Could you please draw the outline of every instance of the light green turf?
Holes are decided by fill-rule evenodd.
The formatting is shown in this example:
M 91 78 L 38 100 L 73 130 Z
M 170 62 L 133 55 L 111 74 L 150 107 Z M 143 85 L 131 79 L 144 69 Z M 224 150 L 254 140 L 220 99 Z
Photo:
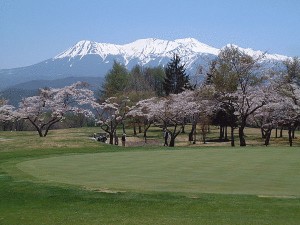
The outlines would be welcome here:
M 300 225 L 300 197 L 292 198 L 291 194 L 278 197 L 271 196 L 271 188 L 264 191 L 268 191 L 267 198 L 240 194 L 236 195 L 226 194 L 185 193 L 181 194 L 170 192 L 148 192 L 142 189 L 142 183 L 133 186 L 140 189 L 119 193 L 105 193 L 94 190 L 84 189 L 80 186 L 57 183 L 49 181 L 43 182 L 24 173 L 17 168 L 16 164 L 27 161 L 28 165 L 36 160 L 43 158 L 48 164 L 52 160 L 62 160 L 66 167 L 58 170 L 70 176 L 67 166 L 76 163 L 75 169 L 69 168 L 77 182 L 89 178 L 85 174 L 91 174 L 93 170 L 100 171 L 101 167 L 106 167 L 111 161 L 116 160 L 107 173 L 116 176 L 122 172 L 125 177 L 118 178 L 111 177 L 117 181 L 127 179 L 133 171 L 139 175 L 156 175 L 162 183 L 170 179 L 164 171 L 169 163 L 173 168 L 169 172 L 173 178 L 184 180 L 188 176 L 178 171 L 187 165 L 186 170 L 192 165 L 197 168 L 199 167 L 191 162 L 202 163 L 204 168 L 199 174 L 207 172 L 206 181 L 214 178 L 209 176 L 223 171 L 227 176 L 231 173 L 235 176 L 253 170 L 254 174 L 259 172 L 258 167 L 268 167 L 266 176 L 274 183 L 273 179 L 278 179 L 280 183 L 295 184 L 290 186 L 293 193 L 299 189 L 299 168 L 300 160 L 298 147 L 273 147 L 278 145 L 287 146 L 286 132 L 283 139 L 271 140 L 272 146 L 267 148 L 257 147 L 263 143 L 259 136 L 259 130 L 246 131 L 248 144 L 247 148 L 206 147 L 212 145 L 218 145 L 227 146 L 231 143 L 214 143 L 187 146 L 187 134 L 181 134 L 177 147 L 185 144 L 186 147 L 169 148 L 150 146 L 122 148 L 103 144 L 93 141 L 89 137 L 99 131 L 98 127 L 61 130 L 52 130 L 46 138 L 39 138 L 36 132 L 0 132 L 0 189 L 0 225 L 16 225 L 20 224 L 29 225 L 97 225 L 101 224 L 110 225 L 197 225 L 201 224 L 210 225 L 260 225 L 264 224 L 281 225 Z M 161 130 L 154 130 L 148 133 L 152 138 L 162 138 Z M 81 156 L 86 157 L 87 163 L 77 162 Z M 156 160 L 163 158 L 173 159 L 162 163 Z M 295 146 L 300 146 L 300 138 L 295 140 Z M 237 186 L 246 179 L 242 177 L 240 181 L 235 181 Z M 145 168 L 158 167 L 155 172 Z M 47 173 L 40 168 L 37 168 L 42 175 Z M 234 172 L 230 172 L 229 167 L 235 167 Z M 258 166 L 251 168 L 251 161 Z M 217 137 L 217 133 L 213 133 L 211 139 Z M 165 173 L 166 178 L 158 177 Z M 99 160 L 97 166 L 92 162 Z M 128 140 L 132 136 L 127 132 Z M 267 161 L 265 166 L 260 162 Z M 84 176 L 78 177 L 81 171 Z M 102 162 L 99 158 L 106 157 Z M 72 154 L 74 158 L 68 158 Z M 197 156 L 198 150 L 201 155 Z M 242 163 L 238 160 L 247 161 Z M 164 142 L 159 139 L 160 144 Z
M 145 192 L 146 191 L 171 192 L 200 193 L 248 194 L 264 196 L 291 197 L 300 195 L 300 150 L 293 148 L 269 148 L 258 147 L 247 149 L 240 148 L 234 149 L 230 148 L 184 149 L 156 151 L 115 152 L 52 157 L 22 162 L 17 165 L 19 169 L 33 176 L 46 181 L 80 185 L 90 189 Z

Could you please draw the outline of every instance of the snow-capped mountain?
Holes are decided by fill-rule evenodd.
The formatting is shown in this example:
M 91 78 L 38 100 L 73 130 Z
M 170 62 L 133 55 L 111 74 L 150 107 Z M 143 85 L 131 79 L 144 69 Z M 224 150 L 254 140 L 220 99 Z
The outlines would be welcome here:
M 151 38 L 147 39 L 141 39 L 125 45 L 117 45 L 105 43 L 100 43 L 89 41 L 81 41 L 69 49 L 54 57 L 54 59 L 67 59 L 71 62 L 87 56 L 95 56 L 100 57 L 100 60 L 105 63 L 111 63 L 111 58 L 115 58 L 129 68 L 137 64 L 144 66 L 153 66 L 164 65 L 176 52 L 182 58 L 183 62 L 187 63 L 188 71 L 196 59 L 200 57 L 205 58 L 204 56 L 208 56 L 209 60 L 212 56 L 215 57 L 220 50 L 202 43 L 193 38 L 179 39 L 172 41 Z M 73 67 L 73 64 L 69 65 Z
M 199 67 L 208 68 L 209 63 L 217 56 L 220 50 L 200 42 L 194 38 L 179 39 L 172 41 L 150 38 L 148 39 L 141 39 L 125 45 L 118 45 L 106 43 L 101 43 L 85 40 L 79 42 L 67 50 L 50 59 L 44 61 L 27 67 L 0 70 L 0 89 L 32 80 L 51 79 L 61 79 L 67 77 L 104 77 L 107 72 L 111 68 L 114 61 L 115 60 L 123 64 L 129 69 L 138 64 L 142 66 L 163 66 L 167 64 L 174 53 L 178 54 L 186 65 L 187 72 L 193 77 Z M 263 60 L 269 63 L 278 62 L 287 59 L 286 55 L 266 54 Z M 264 52 L 245 49 L 239 48 L 252 56 L 256 56 Z
M 128 44 L 122 45 L 117 45 L 104 43 L 100 43 L 89 41 L 81 41 L 69 49 L 58 55 L 54 57 L 54 59 L 73 58 L 78 56 L 83 57 L 87 55 L 92 55 L 92 54 L 101 56 L 102 59 L 104 59 L 109 55 L 123 55 L 126 60 L 129 61 L 134 58 L 139 58 L 143 60 L 151 59 L 154 56 L 167 56 L 171 57 L 173 54 L 175 52 L 182 55 L 186 55 L 188 53 L 204 53 L 217 55 L 219 51 L 218 49 L 212 47 L 202 43 L 192 38 L 182 39 L 178 39 L 174 41 L 169 41 L 158 39 L 151 38 L 147 39 L 141 39 Z
M 54 57 L 54 59 L 61 59 L 68 58 L 70 62 L 72 59 L 80 57 L 80 59 L 88 55 L 96 55 L 101 57 L 104 62 L 109 63 L 109 59 L 105 60 L 111 55 L 118 56 L 122 56 L 125 66 L 126 66 L 133 60 L 138 59 L 140 65 L 146 65 L 158 58 L 171 58 L 174 53 L 178 54 L 187 65 L 188 69 L 190 65 L 192 65 L 196 57 L 203 56 L 211 56 L 209 55 L 218 56 L 220 49 L 215 48 L 200 42 L 193 38 L 179 39 L 172 41 L 150 38 L 148 39 L 141 39 L 125 45 L 117 45 L 105 43 L 99 43 L 85 40 L 77 43 L 76 45 Z M 256 51 L 249 48 L 243 48 L 233 45 L 248 54 L 255 57 L 260 55 L 265 54 L 264 60 L 273 60 L 282 61 L 288 58 L 286 56 L 275 54 L 267 54 L 261 51 Z

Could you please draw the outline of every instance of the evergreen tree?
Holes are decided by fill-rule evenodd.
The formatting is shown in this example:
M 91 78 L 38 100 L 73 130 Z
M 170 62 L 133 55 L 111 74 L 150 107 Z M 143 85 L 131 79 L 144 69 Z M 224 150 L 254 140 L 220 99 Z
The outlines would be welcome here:
M 109 97 L 122 95 L 126 87 L 128 82 L 129 76 L 128 72 L 125 66 L 115 61 L 114 62 L 112 69 L 106 74 L 104 82 L 102 86 L 102 98 L 105 99 Z
M 163 85 L 163 88 L 167 96 L 170 94 L 177 94 L 182 92 L 186 89 L 193 89 L 189 81 L 189 77 L 190 76 L 186 75 L 185 69 L 185 65 L 181 63 L 180 57 L 176 54 L 175 53 L 173 57 L 171 60 L 167 65 L 165 72 L 166 77 L 165 77 Z

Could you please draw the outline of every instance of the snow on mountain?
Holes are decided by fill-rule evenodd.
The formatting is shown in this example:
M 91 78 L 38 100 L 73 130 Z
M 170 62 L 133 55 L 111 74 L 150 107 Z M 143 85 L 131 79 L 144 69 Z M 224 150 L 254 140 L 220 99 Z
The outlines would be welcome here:
M 86 40 L 80 41 L 69 49 L 54 57 L 53 60 L 62 59 L 66 59 L 71 62 L 70 67 L 72 67 L 74 63 L 78 63 L 77 59 L 81 60 L 83 58 L 89 56 L 97 56 L 99 61 L 108 64 L 112 64 L 113 60 L 117 60 L 125 65 L 128 69 L 137 64 L 144 66 L 152 66 L 165 65 L 169 59 L 173 56 L 174 53 L 178 54 L 186 65 L 188 71 L 192 74 L 198 73 L 197 72 L 198 67 L 207 68 L 209 63 L 213 59 L 219 54 L 220 50 L 200 42 L 193 38 L 177 39 L 173 41 L 151 38 L 146 39 L 140 39 L 128 44 L 120 45 L 105 43 L 99 43 Z M 264 54 L 262 61 L 282 61 L 287 59 L 288 57 L 276 54 L 269 54 L 261 51 L 257 51 L 249 48 L 243 48 L 233 45 L 251 56 L 258 57 Z M 220 49 L 222 49 L 231 45 L 227 45 Z
M 263 59 L 261 60 L 267 60 L 282 61 L 287 60 L 289 57 L 282 55 L 276 54 L 272 54 L 258 50 L 254 50 L 250 48 L 243 48 L 236 45 L 231 44 L 227 44 L 227 45 L 220 49 L 224 49 L 226 47 L 233 46 L 239 49 L 243 52 L 251 56 L 257 58 L 255 57 L 259 57 L 263 55 L 264 55 Z
M 172 41 L 152 38 L 140 39 L 128 44 L 120 45 L 106 43 L 102 43 L 86 40 L 80 41 L 70 48 L 54 57 L 31 66 L 19 68 L 0 70 L 0 89 L 21 83 L 33 80 L 49 80 L 60 79 L 68 77 L 104 77 L 107 72 L 111 69 L 114 61 L 115 60 L 125 65 L 129 70 L 137 64 L 145 67 L 164 66 L 169 62 L 174 53 L 179 55 L 186 66 L 187 73 L 193 77 L 201 69 L 207 69 L 211 60 L 215 59 L 220 51 L 220 49 L 215 48 L 200 42 L 193 38 L 176 39 Z M 275 54 L 266 54 L 262 61 L 266 62 L 271 67 L 274 63 L 284 61 L 289 57 Z M 243 51 L 252 56 L 257 56 L 265 53 L 261 51 L 256 51 L 249 48 L 239 48 Z
M 146 64 L 153 59 L 159 57 L 171 57 L 175 53 L 179 54 L 182 58 L 191 57 L 191 55 L 200 54 L 208 54 L 217 55 L 220 50 L 202 43 L 193 38 L 179 39 L 172 41 L 162 40 L 160 39 L 150 38 L 148 39 L 141 39 L 128 44 L 122 45 L 117 45 L 105 43 L 100 43 L 84 40 L 85 41 L 80 41 L 72 47 L 56 56 L 52 59 L 59 59 L 66 58 L 70 59 L 78 56 L 81 58 L 87 55 L 99 55 L 104 61 L 108 55 L 121 55 L 125 58 L 126 66 L 130 60 L 138 58 L 140 59 L 142 64 Z
M 118 45 L 102 43 L 99 43 L 86 40 L 82 40 L 84 41 L 80 41 L 72 47 L 56 56 L 52 59 L 72 58 L 76 57 L 77 56 L 83 57 L 90 54 L 94 54 L 99 55 L 103 58 L 105 58 L 107 54 L 112 54 L 116 55 L 121 53 L 118 47 Z

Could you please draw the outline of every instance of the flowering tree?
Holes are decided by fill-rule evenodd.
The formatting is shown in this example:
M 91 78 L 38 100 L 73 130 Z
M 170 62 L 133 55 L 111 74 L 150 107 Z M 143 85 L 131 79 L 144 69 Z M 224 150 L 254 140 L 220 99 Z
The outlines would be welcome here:
M 61 88 L 53 89 L 55 88 L 48 88 L 40 89 L 39 96 L 28 97 L 22 100 L 22 101 L 19 105 L 18 114 L 20 118 L 27 120 L 35 127 L 40 137 L 44 137 L 47 136 L 49 130 L 54 124 L 59 122 L 63 120 L 66 113 L 82 113 L 88 116 L 93 116 L 90 110 L 82 108 L 80 106 L 89 104 L 93 97 L 94 93 L 86 88 L 87 83 L 77 82 L 72 85 Z
M 196 91 L 191 91 L 187 90 L 178 94 L 172 94 L 167 97 L 159 98 L 152 98 L 140 101 L 134 106 L 128 116 L 135 118 L 142 118 L 145 122 L 144 137 L 146 142 L 146 134 L 147 130 L 153 123 L 161 125 L 162 124 L 165 131 L 169 134 L 170 138 L 170 142 L 169 146 L 174 147 L 176 138 L 182 131 L 183 127 L 186 123 L 187 120 L 192 122 L 192 130 L 189 135 L 190 139 L 194 138 L 196 126 L 199 120 L 203 128 L 207 128 L 207 124 L 208 115 L 211 110 L 212 100 L 207 98 L 210 93 L 208 93 L 207 87 L 203 88 Z M 203 138 L 205 135 L 207 131 L 203 131 Z
M 147 99 L 137 102 L 135 106 L 133 106 L 128 114 L 128 117 L 131 117 L 140 121 L 143 121 L 144 125 L 144 135 L 143 133 L 145 143 L 147 143 L 147 132 L 148 130 L 154 122 L 155 116 L 152 109 L 156 103 L 157 102 L 157 98 L 154 97 L 154 98 Z
M 283 101 L 282 105 L 284 106 L 282 111 L 280 113 L 279 120 L 281 124 L 287 127 L 288 127 L 289 141 L 290 146 L 292 146 L 293 133 L 299 124 L 300 122 L 300 88 L 297 84 L 291 83 L 293 84 L 283 84 L 278 87 L 279 88 L 279 92 L 282 96 L 283 97 Z
M 296 57 L 295 58 L 286 60 L 284 63 L 285 67 L 281 74 L 281 75 L 274 85 L 277 91 L 283 100 L 282 101 L 285 109 L 280 112 L 279 120 L 280 124 L 288 128 L 289 142 L 290 146 L 292 146 L 293 139 L 294 137 L 294 133 L 295 129 L 299 126 L 300 122 L 300 59 Z
M 165 129 L 170 135 L 170 142 L 169 146 L 174 148 L 175 144 L 175 140 L 178 135 L 182 132 L 182 126 L 186 123 L 185 118 L 189 117 L 194 114 L 197 109 L 197 105 L 194 99 L 193 91 L 186 91 L 179 94 L 172 94 L 165 98 L 158 99 L 152 106 L 151 111 L 155 118 L 155 120 L 162 122 Z
M 196 89 L 192 92 L 186 93 L 190 95 L 186 99 L 190 102 L 188 118 L 189 120 L 192 124 L 192 128 L 189 134 L 189 141 L 194 143 L 193 144 L 197 143 L 196 142 L 196 128 L 198 123 L 200 124 L 201 128 L 200 130 L 202 135 L 203 143 L 205 143 L 206 135 L 208 132 L 209 125 L 211 121 L 211 115 L 214 107 L 217 103 L 214 98 L 214 90 L 213 86 L 209 85 L 202 85 Z
M 253 119 L 252 123 L 261 128 L 262 138 L 266 139 L 265 140 L 265 145 L 267 146 L 269 145 L 272 129 L 277 128 L 280 123 L 282 123 L 282 116 L 285 111 L 286 106 L 287 106 L 284 98 L 274 89 L 274 85 L 270 85 L 268 89 L 268 102 L 253 113 L 253 117 L 249 120 Z
M 230 96 L 235 99 L 237 100 L 231 102 L 235 110 L 234 114 L 237 116 L 238 121 L 237 121 L 239 132 L 240 146 L 246 146 L 246 143 L 244 134 L 244 130 L 246 126 L 248 117 L 251 115 L 257 110 L 265 105 L 268 100 L 268 93 L 265 88 L 256 86 L 257 87 L 248 88 L 246 92 L 241 90 L 239 90 Z
M 11 105 L 5 105 L 7 104 L 0 106 L 0 120 L 1 122 L 10 121 L 14 119 L 16 114 L 15 113 L 14 111 L 15 107 Z
M 95 101 L 92 103 L 92 107 L 96 110 L 97 122 L 100 126 L 100 128 L 109 134 L 110 144 L 113 144 L 114 136 L 115 133 L 118 126 L 122 123 L 130 108 L 126 105 L 129 101 L 128 97 L 124 99 L 120 102 L 117 101 L 119 100 L 115 97 L 110 97 L 100 104 Z
M 7 123 L 13 120 L 17 117 L 17 115 L 15 111 L 15 107 L 11 105 L 7 105 L 6 103 L 8 102 L 4 101 L 3 100 L 3 105 L 0 106 L 0 122 L 3 126 L 4 131 L 7 128 L 5 128 Z
M 253 114 L 256 125 L 260 126 L 262 131 L 262 137 L 265 138 L 265 145 L 269 145 L 270 136 L 273 128 L 280 126 L 288 127 L 289 141 L 290 146 L 292 146 L 292 140 L 294 136 L 294 132 L 296 128 L 299 124 L 300 116 L 300 87 L 294 79 L 289 79 L 285 73 L 283 76 L 278 79 L 271 82 L 267 89 L 265 87 L 263 90 L 264 94 L 268 96 L 265 102 L 266 104 L 260 108 Z M 264 95 L 261 92 L 260 95 Z
M 265 94 L 259 86 L 262 82 L 262 79 L 257 72 L 260 65 L 259 63 L 263 56 L 252 57 L 244 52 L 233 46 L 229 46 L 221 50 L 216 61 L 212 64 L 211 73 L 211 83 L 214 85 L 219 97 L 219 101 L 226 105 L 234 109 L 236 117 L 237 115 L 239 132 L 240 146 L 246 146 L 244 131 L 248 117 L 265 104 Z

